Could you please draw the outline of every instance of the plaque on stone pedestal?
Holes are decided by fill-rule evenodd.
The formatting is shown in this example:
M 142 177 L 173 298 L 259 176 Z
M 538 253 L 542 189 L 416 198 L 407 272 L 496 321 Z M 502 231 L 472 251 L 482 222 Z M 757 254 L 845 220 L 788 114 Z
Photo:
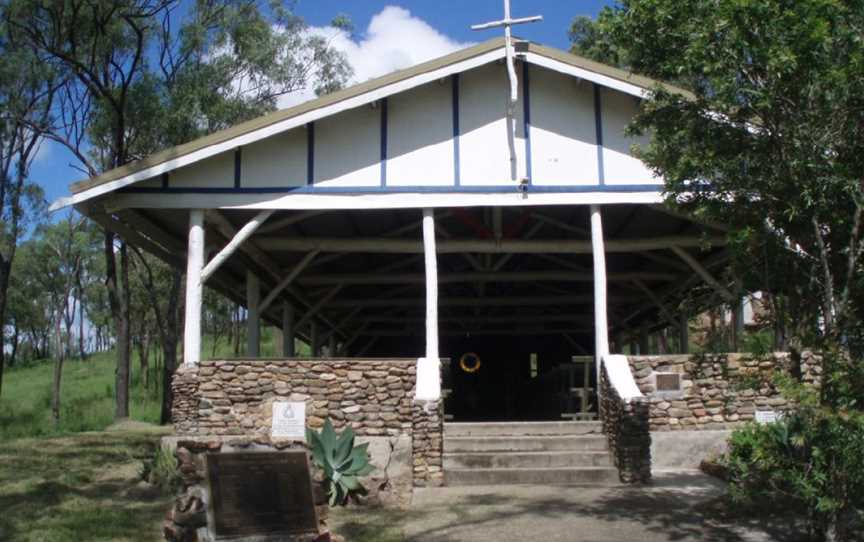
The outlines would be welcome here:
M 307 453 L 301 450 L 277 452 L 247 452 L 210 454 L 206 456 L 211 506 L 210 528 L 215 538 L 242 536 L 317 533 L 319 524 L 314 501 L 311 475 Z

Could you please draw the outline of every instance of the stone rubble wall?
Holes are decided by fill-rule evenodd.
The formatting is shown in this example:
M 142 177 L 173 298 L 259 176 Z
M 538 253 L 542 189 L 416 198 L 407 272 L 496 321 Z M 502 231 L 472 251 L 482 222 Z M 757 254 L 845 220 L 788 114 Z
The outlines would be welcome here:
M 627 356 L 633 375 L 642 393 L 650 399 L 650 431 L 687 430 L 709 430 L 730 429 L 744 422 L 753 420 L 757 410 L 787 411 L 795 405 L 781 395 L 771 379 L 778 369 L 796 375 L 805 383 L 818 386 L 821 373 L 821 361 L 818 355 L 805 351 L 796 362 L 789 353 L 775 353 L 765 357 L 757 357 L 747 354 L 662 355 L 644 356 Z M 654 385 L 654 373 L 681 373 L 682 390 L 678 392 L 657 392 Z
M 175 433 L 182 436 L 229 436 L 270 437 L 273 401 L 302 401 L 306 403 L 306 418 L 308 427 L 319 429 L 329 417 L 337 431 L 349 425 L 362 443 L 364 437 L 395 437 L 406 435 L 412 439 L 412 465 L 415 486 L 440 484 L 443 479 L 441 468 L 441 436 L 443 431 L 440 404 L 415 403 L 416 359 L 355 359 L 294 358 L 290 359 L 239 359 L 203 361 L 197 366 L 181 366 L 175 374 L 172 387 L 174 393 L 173 418 Z
M 619 477 L 622 483 L 631 484 L 648 482 L 651 478 L 651 437 L 649 429 L 649 404 L 643 397 L 629 402 L 624 402 L 610 382 L 604 365 L 601 369 L 600 381 L 601 397 L 599 405 L 600 415 L 612 458 L 619 472 Z

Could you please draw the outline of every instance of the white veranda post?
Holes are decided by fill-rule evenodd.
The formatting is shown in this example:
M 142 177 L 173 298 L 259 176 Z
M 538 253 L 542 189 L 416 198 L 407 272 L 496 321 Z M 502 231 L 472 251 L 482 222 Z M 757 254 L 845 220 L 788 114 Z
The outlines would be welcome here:
M 425 357 L 418 359 L 416 375 L 417 380 L 415 398 L 421 400 L 438 400 L 441 394 L 439 348 L 438 337 L 438 287 L 434 211 L 430 209 L 423 209 L 422 227 L 425 267 L 426 293 L 426 340 Z
M 596 366 L 598 382 L 597 390 L 599 398 L 600 388 L 599 383 L 602 358 L 609 355 L 607 304 L 607 283 L 605 253 L 601 209 L 599 205 L 591 205 L 590 210 L 594 281 L 594 300 L 595 348 Z
M 184 364 L 196 364 L 200 361 L 201 329 L 201 313 L 203 289 L 201 275 L 204 264 L 204 248 L 205 244 L 204 221 L 204 211 L 199 209 L 190 210 L 188 241 L 184 336 Z

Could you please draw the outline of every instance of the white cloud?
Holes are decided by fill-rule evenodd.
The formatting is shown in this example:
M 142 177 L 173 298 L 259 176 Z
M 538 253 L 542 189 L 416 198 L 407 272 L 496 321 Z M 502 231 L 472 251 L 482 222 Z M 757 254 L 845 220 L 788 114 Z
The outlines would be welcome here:
M 472 45 L 455 41 L 437 30 L 421 19 L 412 15 L 407 9 L 396 6 L 387 6 L 372 18 L 367 29 L 356 41 L 346 32 L 330 27 L 313 27 L 311 31 L 328 37 L 333 47 L 345 54 L 354 74 L 349 84 L 357 83 L 433 59 Z M 311 89 L 283 97 L 278 104 L 280 108 L 288 107 L 315 97 Z

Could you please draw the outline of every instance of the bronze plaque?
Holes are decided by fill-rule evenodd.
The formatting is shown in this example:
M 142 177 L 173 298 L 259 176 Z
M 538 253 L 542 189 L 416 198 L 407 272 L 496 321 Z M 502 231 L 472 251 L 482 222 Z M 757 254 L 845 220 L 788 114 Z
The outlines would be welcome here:
M 681 375 L 676 373 L 658 373 L 656 376 L 656 387 L 657 391 L 681 391 Z
M 311 476 L 307 453 L 301 450 L 278 452 L 249 452 L 208 454 L 206 458 L 208 479 L 211 493 L 212 531 L 215 537 L 227 537 L 284 533 L 289 534 L 318 533 L 318 521 L 314 501 Z

